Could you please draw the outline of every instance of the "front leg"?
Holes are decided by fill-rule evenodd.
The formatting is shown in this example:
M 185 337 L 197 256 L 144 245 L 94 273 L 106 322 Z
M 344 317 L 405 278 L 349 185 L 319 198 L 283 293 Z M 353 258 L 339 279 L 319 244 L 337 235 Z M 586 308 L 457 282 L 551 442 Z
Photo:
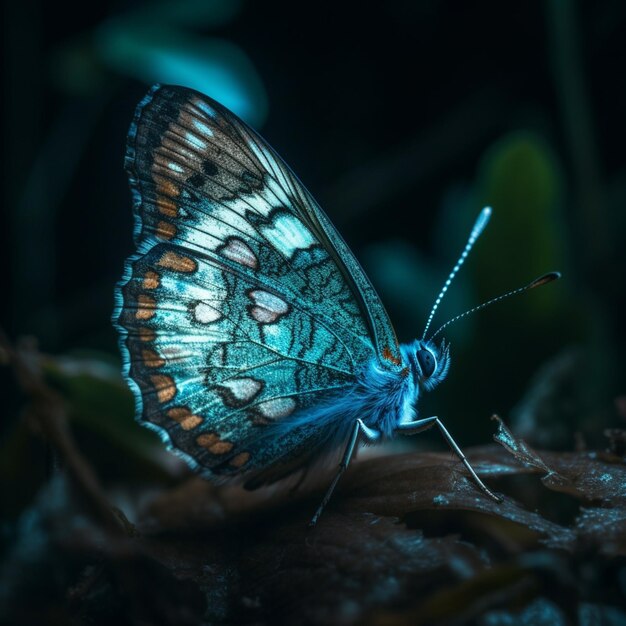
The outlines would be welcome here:
M 341 477 L 347 468 L 357 446 L 360 435 L 370 442 L 376 441 L 381 437 L 380 432 L 369 427 L 360 419 L 356 419 L 350 437 L 348 441 L 337 472 L 322 501 L 309 524 L 310 527 L 315 526 L 322 512 L 330 499 L 335 488 Z
M 427 430 L 436 425 L 439 429 L 444 438 L 451 448 L 457 455 L 463 463 L 477 485 L 483 491 L 490 497 L 496 501 L 501 503 L 502 499 L 494 494 L 482 481 L 478 476 L 470 464 L 462 451 L 438 417 L 431 417 L 399 424 L 395 431 L 397 433 L 407 435 L 412 435 Z

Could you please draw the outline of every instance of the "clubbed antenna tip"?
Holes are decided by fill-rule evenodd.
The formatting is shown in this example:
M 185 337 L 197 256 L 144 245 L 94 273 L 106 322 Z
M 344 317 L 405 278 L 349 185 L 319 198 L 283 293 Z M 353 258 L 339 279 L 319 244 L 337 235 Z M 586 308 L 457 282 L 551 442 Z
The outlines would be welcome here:
M 553 281 L 561 278 L 561 273 L 556 271 L 547 273 L 540 277 L 534 280 L 528 285 L 528 289 L 530 289 L 544 285 Z

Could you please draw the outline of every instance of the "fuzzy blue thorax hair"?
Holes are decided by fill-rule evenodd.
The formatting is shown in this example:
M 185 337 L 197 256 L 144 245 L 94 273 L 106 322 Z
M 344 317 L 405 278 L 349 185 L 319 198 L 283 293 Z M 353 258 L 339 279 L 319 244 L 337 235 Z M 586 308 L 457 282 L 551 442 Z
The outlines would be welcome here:
M 345 433 L 354 423 L 356 419 L 361 419 L 368 426 L 380 432 L 384 438 L 391 438 L 398 425 L 416 419 L 417 415 L 416 404 L 422 391 L 430 391 L 442 381 L 448 373 L 450 361 L 448 345 L 443 342 L 438 347 L 434 342 L 417 340 L 400 346 L 403 367 L 399 369 L 385 369 L 380 366 L 378 359 L 372 358 L 361 371 L 354 386 L 338 395 L 334 394 L 311 409 L 277 426 L 287 431 L 314 429 L 321 432 L 331 433 L 335 432 L 337 437 L 345 437 Z M 425 374 L 420 356 L 426 350 L 434 359 L 433 371 Z

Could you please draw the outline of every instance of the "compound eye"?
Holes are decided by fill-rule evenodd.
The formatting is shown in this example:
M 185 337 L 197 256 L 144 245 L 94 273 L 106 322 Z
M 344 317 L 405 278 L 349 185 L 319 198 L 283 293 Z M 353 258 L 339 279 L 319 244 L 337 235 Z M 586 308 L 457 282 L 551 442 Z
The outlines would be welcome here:
M 436 366 L 436 360 L 433 354 L 429 350 L 424 349 L 416 351 L 416 357 L 420 366 L 424 378 L 428 378 L 435 372 Z

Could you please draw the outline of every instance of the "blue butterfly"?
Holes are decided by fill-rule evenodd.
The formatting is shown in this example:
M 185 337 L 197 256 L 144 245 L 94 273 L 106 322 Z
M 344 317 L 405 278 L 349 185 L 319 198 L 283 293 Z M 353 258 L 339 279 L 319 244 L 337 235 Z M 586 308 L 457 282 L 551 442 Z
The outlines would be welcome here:
M 134 393 L 138 420 L 157 431 L 168 446 L 195 468 L 212 479 L 242 478 L 249 489 L 304 471 L 343 449 L 338 471 L 313 519 L 314 525 L 360 441 L 372 443 L 401 434 L 411 435 L 436 425 L 479 487 L 489 496 L 498 499 L 480 480 L 438 417 L 417 418 L 416 404 L 421 392 L 433 389 L 446 377 L 450 362 L 449 347 L 425 336 L 439 302 L 489 218 L 490 208 L 480 214 L 464 251 L 436 301 L 421 339 L 400 346 L 385 310 L 362 268 L 317 203 L 273 149 L 231 112 L 204 95 L 186 88 L 156 85 L 138 106 L 129 134 L 126 161 L 134 201 L 136 254 L 127 260 L 122 280 L 117 287 L 114 321 L 120 333 L 125 376 Z M 547 275 L 515 292 L 545 283 L 556 275 Z

